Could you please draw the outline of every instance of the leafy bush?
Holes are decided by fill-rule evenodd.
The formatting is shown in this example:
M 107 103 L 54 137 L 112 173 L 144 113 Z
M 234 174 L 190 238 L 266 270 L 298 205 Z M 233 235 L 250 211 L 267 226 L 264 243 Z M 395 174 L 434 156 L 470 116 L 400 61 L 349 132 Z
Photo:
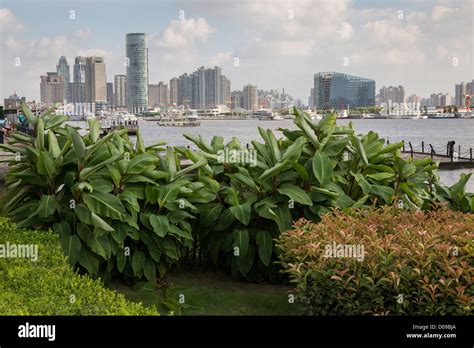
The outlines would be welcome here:
M 100 124 L 95 120 L 90 120 L 88 133 L 81 135 L 76 128 L 64 124 L 66 116 L 51 115 L 50 110 L 37 118 L 22 104 L 23 110 L 29 121 L 35 128 L 36 138 L 19 133 L 12 133 L 10 144 L 0 146 L 13 154 L 6 180 L 7 192 L 2 201 L 2 211 L 18 223 L 18 227 L 51 228 L 60 235 L 62 248 L 73 266 L 78 263 L 92 275 L 104 271 L 119 273 L 129 278 L 145 278 L 150 281 L 155 281 L 157 270 L 162 277 L 170 265 L 177 263 L 180 258 L 182 249 L 191 245 L 192 236 L 189 223 L 185 220 L 195 208 L 186 198 L 193 193 L 193 184 L 185 178 L 187 173 L 205 164 L 204 160 L 183 169 L 175 153 L 169 148 L 163 158 L 155 153 L 164 151 L 159 144 L 146 148 L 139 133 L 135 146 L 128 137 L 126 128 L 99 138 Z
M 184 135 L 200 149 L 195 152 L 182 148 L 176 148 L 183 155 L 194 160 L 204 157 L 209 164 L 198 170 L 196 180 L 204 185 L 205 199 L 196 205 L 200 215 L 193 225 L 194 238 L 201 246 L 202 255 L 235 274 L 252 280 L 264 278 L 278 279 L 278 266 L 273 261 L 277 260 L 278 252 L 272 240 L 290 228 L 293 221 L 303 217 L 316 221 L 332 209 L 359 208 L 397 204 L 409 209 L 431 209 L 435 201 L 449 204 L 451 208 L 466 211 L 474 210 L 474 196 L 463 192 L 470 175 L 463 175 L 459 183 L 451 187 L 442 186 L 436 173 L 437 164 L 429 158 L 414 160 L 401 158 L 402 142 L 388 145 L 373 132 L 358 137 L 351 126 L 337 126 L 335 115 L 328 115 L 318 123 L 313 123 L 307 115 L 294 109 L 297 130 L 280 129 L 285 137 L 278 140 L 271 130 L 258 129 L 264 142 L 252 141 L 253 148 L 247 149 L 234 138 L 226 146 L 222 137 L 215 136 L 209 145 L 200 137 Z M 248 161 L 225 160 L 221 154 L 235 154 L 235 158 L 249 158 L 249 150 L 258 153 L 255 167 Z
M 15 244 L 38 245 L 38 257 L 36 261 L 24 258 L 0 258 L 0 315 L 157 315 L 156 308 L 147 308 L 140 304 L 127 301 L 123 295 L 104 288 L 99 280 L 93 280 L 87 275 L 79 275 L 72 270 L 60 247 L 58 236 L 50 232 L 40 231 L 17 230 L 15 225 L 4 218 L 0 218 L 0 245 Z
M 283 251 L 281 259 L 285 271 L 296 286 L 297 300 L 303 313 L 313 315 L 473 315 L 474 297 L 474 215 L 444 210 L 425 212 L 402 211 L 393 207 L 387 207 L 376 210 L 350 210 L 345 214 L 339 211 L 323 217 L 320 223 L 315 224 L 303 219 L 295 223 L 293 230 L 282 234 L 279 244 Z M 349 245 L 360 245 L 363 252 L 363 261 L 342 252 Z
M 82 135 L 77 128 L 65 124 L 66 116 L 52 114 L 50 110 L 38 117 L 33 115 L 23 103 L 23 111 L 35 131 L 35 137 L 13 132 L 9 144 L 0 147 L 12 153 L 6 178 L 7 192 L 1 201 L 2 212 L 17 222 L 20 227 L 51 228 L 60 235 L 61 244 L 72 266 L 79 265 L 91 274 L 107 272 L 135 281 L 144 279 L 153 282 L 172 266 L 186 260 L 192 264 L 212 261 L 233 274 L 251 280 L 268 279 L 277 281 L 281 278 L 280 267 L 275 262 L 279 252 L 272 241 L 291 227 L 293 221 L 303 217 L 317 221 L 332 208 L 365 208 L 396 203 L 410 209 L 432 209 L 433 203 L 442 202 L 455 210 L 470 211 L 474 210 L 474 195 L 463 192 L 470 175 L 464 175 L 459 182 L 451 187 L 442 186 L 436 173 L 437 164 L 429 158 L 420 160 L 402 159 L 400 151 L 402 143 L 386 145 L 373 131 L 363 136 L 356 135 L 351 126 L 337 126 L 335 115 L 328 115 L 318 123 L 313 123 L 307 115 L 294 109 L 297 130 L 282 129 L 283 137 L 278 140 L 271 130 L 258 129 L 264 142 L 252 141 L 253 148 L 246 149 L 234 138 L 226 145 L 223 138 L 216 135 L 209 144 L 200 137 L 185 136 L 197 145 L 197 151 L 181 147 L 163 149 L 162 144 L 146 147 L 139 132 L 135 144 L 127 137 L 125 128 L 99 138 L 100 124 L 95 120 L 89 121 L 89 130 Z M 237 153 L 242 157 L 235 161 L 221 155 Z M 182 156 L 193 163 L 185 168 L 180 165 Z M 241 160 L 253 155 L 253 161 Z

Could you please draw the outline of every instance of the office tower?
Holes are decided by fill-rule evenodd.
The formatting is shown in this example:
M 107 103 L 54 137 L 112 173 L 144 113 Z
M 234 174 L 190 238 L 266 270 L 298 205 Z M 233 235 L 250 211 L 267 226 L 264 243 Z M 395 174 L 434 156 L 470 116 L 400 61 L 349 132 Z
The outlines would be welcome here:
M 241 91 L 232 91 L 231 94 L 231 109 L 234 109 L 243 108 L 243 92 Z
M 178 105 L 178 78 L 172 78 L 170 81 L 169 87 L 170 95 L 170 104 L 173 104 Z
M 186 73 L 181 75 L 180 75 L 178 79 L 178 105 L 188 106 L 191 102 L 192 92 L 192 77 Z
M 316 105 L 317 109 L 343 109 L 357 107 L 375 106 L 375 81 L 373 80 L 335 72 L 322 72 L 314 75 L 314 89 Z
M 257 109 L 258 105 L 257 86 L 253 85 L 247 85 L 243 87 L 243 108 L 249 110 L 253 110 Z
M 314 108 L 315 104 L 315 97 L 314 88 L 311 88 L 310 91 L 310 95 L 308 100 L 308 104 L 310 108 Z
M 63 76 L 64 86 L 64 95 L 66 100 L 69 100 L 70 98 L 68 94 L 69 85 L 70 81 L 70 75 L 69 66 L 68 64 L 65 56 L 61 56 L 58 62 L 57 67 L 57 73 L 62 76 Z
M 113 109 L 114 107 L 114 98 L 113 83 L 111 82 L 107 82 L 106 87 L 107 85 L 107 101 L 110 109 Z
M 167 106 L 169 103 L 169 90 L 167 85 L 162 81 L 160 81 L 159 84 L 151 84 L 148 89 L 149 91 L 149 99 L 148 103 L 150 107 L 160 107 Z
M 84 103 L 84 89 L 85 85 L 84 83 L 80 83 L 72 82 L 73 83 L 69 83 L 68 92 L 69 99 L 68 101 L 72 103 Z
M 220 104 L 223 104 L 230 108 L 231 106 L 231 88 L 230 79 L 223 75 L 221 75 L 220 78 L 220 87 L 219 85 L 220 91 L 219 89 L 220 97 Z
M 106 72 L 106 68 L 105 63 L 103 57 L 86 57 L 85 74 L 84 99 L 86 103 L 103 103 L 107 102 L 107 91 Z
M 115 75 L 114 78 L 115 95 L 114 106 L 118 108 L 122 107 L 126 107 L 127 95 L 127 80 L 126 75 Z
M 131 33 L 126 35 L 126 63 L 127 85 L 127 106 L 129 111 L 133 113 L 138 113 L 147 110 L 148 106 L 148 52 L 146 35 L 143 33 Z
M 388 104 L 391 100 L 391 103 L 404 103 L 405 101 L 405 91 L 403 86 L 397 86 L 399 87 L 391 86 L 387 87 L 383 86 L 380 90 L 379 94 L 380 96 L 380 102 L 382 103 L 386 103 Z
M 86 57 L 81 57 L 79 56 L 75 58 L 75 61 L 73 69 L 73 73 L 74 83 L 85 83 L 85 73 Z
M 58 102 L 62 103 L 64 101 L 65 97 L 64 80 L 62 75 L 60 75 L 56 72 L 47 72 L 47 75 L 43 75 L 39 78 L 41 78 L 40 88 L 41 102 L 48 104 L 50 104 Z

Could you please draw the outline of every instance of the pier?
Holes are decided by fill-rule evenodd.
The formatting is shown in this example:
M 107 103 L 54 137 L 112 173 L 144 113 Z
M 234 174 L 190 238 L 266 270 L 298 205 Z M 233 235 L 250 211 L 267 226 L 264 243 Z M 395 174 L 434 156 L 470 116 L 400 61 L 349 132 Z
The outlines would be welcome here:
M 474 168 L 474 164 L 473 151 L 472 147 L 467 149 L 465 148 L 461 148 L 461 145 L 455 146 L 455 142 L 449 141 L 445 147 L 436 147 L 429 143 L 422 142 L 416 145 L 410 142 L 406 143 L 404 140 L 402 151 L 406 158 L 410 157 L 414 159 L 421 159 L 429 156 L 435 161 L 439 162 L 439 169 L 450 170 L 466 168 Z

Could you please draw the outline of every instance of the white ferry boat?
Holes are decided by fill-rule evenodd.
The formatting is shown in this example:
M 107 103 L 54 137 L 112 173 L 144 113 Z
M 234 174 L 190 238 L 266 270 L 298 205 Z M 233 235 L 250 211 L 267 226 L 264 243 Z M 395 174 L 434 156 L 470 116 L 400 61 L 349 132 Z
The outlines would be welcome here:
M 280 115 L 270 110 L 266 109 L 259 109 L 252 112 L 251 117 L 254 118 L 258 118 L 259 120 L 266 121 L 277 121 L 284 120 L 284 118 Z
M 185 110 L 173 110 L 162 115 L 160 119 L 157 124 L 164 127 L 189 127 L 200 126 L 200 120 L 197 114 L 196 110 L 187 109 Z

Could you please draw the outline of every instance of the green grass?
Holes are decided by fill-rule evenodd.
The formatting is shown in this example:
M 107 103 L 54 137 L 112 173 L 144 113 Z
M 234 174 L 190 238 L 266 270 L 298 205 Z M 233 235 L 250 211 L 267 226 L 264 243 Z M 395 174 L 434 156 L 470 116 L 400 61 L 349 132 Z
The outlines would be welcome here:
M 233 280 L 230 276 L 214 271 L 180 271 L 167 275 L 154 290 L 150 285 L 145 284 L 128 287 L 118 283 L 110 284 L 116 290 L 123 293 L 127 299 L 150 305 L 156 305 L 161 314 L 173 309 L 174 314 L 189 315 L 297 315 L 296 304 L 289 304 L 288 297 L 291 287 L 286 285 L 256 284 Z M 184 295 L 184 304 L 179 303 L 180 295 Z

